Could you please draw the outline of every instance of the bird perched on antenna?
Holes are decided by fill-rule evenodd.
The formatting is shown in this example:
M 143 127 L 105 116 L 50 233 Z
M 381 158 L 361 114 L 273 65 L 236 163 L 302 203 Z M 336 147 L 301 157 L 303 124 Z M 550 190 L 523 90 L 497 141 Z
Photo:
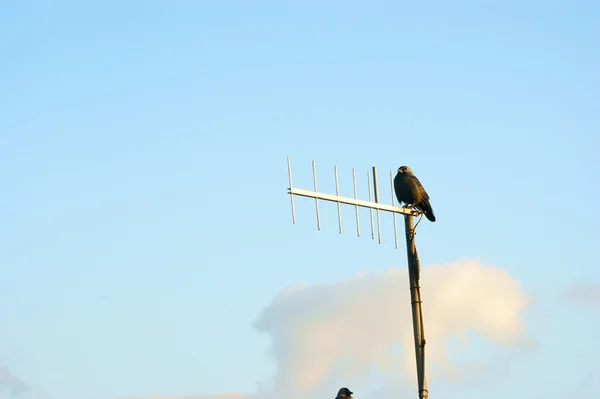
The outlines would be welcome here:
M 422 212 L 430 222 L 435 222 L 436 219 L 429 201 L 429 196 L 418 179 L 413 173 L 411 169 L 407 166 L 402 166 L 398 168 L 398 172 L 394 180 L 394 190 L 400 205 L 404 202 L 406 207 L 414 208 Z
M 344 387 L 342 387 L 338 392 L 336 399 L 353 399 L 352 395 L 353 393 L 348 388 Z

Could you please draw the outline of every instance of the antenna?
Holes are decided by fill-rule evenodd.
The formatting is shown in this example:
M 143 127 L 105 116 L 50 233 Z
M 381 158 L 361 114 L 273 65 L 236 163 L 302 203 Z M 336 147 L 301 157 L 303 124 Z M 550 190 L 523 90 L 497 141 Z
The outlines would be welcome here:
M 317 229 L 321 230 L 319 207 L 319 200 L 329 201 L 337 204 L 338 223 L 339 233 L 343 234 L 341 204 L 353 205 L 355 209 L 356 231 L 360 238 L 359 207 L 368 208 L 370 213 L 371 239 L 375 238 L 373 210 L 375 210 L 375 218 L 377 222 L 377 235 L 379 244 L 382 243 L 380 212 L 392 213 L 395 249 L 398 249 L 398 242 L 396 220 L 396 214 L 404 215 L 409 278 L 415 349 L 419 399 L 428 399 L 428 394 L 425 361 L 425 347 L 424 328 L 420 287 L 420 266 L 414 238 L 415 234 L 415 229 L 413 217 L 421 215 L 419 211 L 403 207 L 395 206 L 393 172 L 390 170 L 391 205 L 384 204 L 380 200 L 378 179 L 376 166 L 372 168 L 372 174 L 367 172 L 368 201 L 358 199 L 355 169 L 352 169 L 353 187 L 354 198 L 339 196 L 338 168 L 334 164 L 335 195 L 318 192 L 315 160 L 312 161 L 313 183 L 314 191 L 306 190 L 293 187 L 292 178 L 291 162 L 289 156 L 287 160 L 289 184 L 288 193 L 290 195 L 293 224 L 296 224 L 296 219 L 294 203 L 294 196 L 314 198 L 316 210 Z

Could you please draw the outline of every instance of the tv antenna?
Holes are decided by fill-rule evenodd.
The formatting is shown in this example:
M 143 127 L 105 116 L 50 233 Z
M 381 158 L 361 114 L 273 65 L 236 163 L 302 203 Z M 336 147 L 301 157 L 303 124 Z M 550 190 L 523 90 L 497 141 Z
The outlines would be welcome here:
M 404 216 L 406 242 L 413 326 L 419 399 L 428 399 L 428 394 L 425 361 L 425 342 L 420 285 L 420 265 L 414 237 L 415 233 L 414 217 L 422 215 L 419 211 L 403 207 L 395 206 L 395 199 L 393 183 L 393 172 L 390 171 L 391 206 L 380 201 L 378 177 L 376 166 L 372 167 L 372 173 L 367 171 L 367 183 L 369 194 L 368 201 L 358 199 L 355 168 L 352 169 L 354 198 L 339 196 L 338 169 L 334 164 L 335 194 L 322 193 L 318 191 L 316 168 L 315 161 L 312 161 L 312 169 L 314 190 L 308 190 L 293 187 L 292 178 L 291 162 L 289 156 L 287 160 L 289 183 L 288 193 L 291 201 L 292 221 L 296 225 L 296 219 L 294 203 L 294 196 L 313 198 L 315 202 L 317 229 L 321 230 L 321 223 L 319 205 L 320 200 L 337 203 L 338 224 L 339 234 L 343 233 L 341 209 L 341 204 L 353 205 L 355 209 L 356 233 L 360 237 L 359 207 L 369 209 L 370 216 L 371 238 L 375 239 L 375 232 L 373 210 L 376 214 L 377 235 L 379 244 L 382 243 L 381 235 L 380 212 L 392 213 L 393 221 L 395 247 L 398 248 L 398 240 L 396 222 L 396 215 L 399 214 Z

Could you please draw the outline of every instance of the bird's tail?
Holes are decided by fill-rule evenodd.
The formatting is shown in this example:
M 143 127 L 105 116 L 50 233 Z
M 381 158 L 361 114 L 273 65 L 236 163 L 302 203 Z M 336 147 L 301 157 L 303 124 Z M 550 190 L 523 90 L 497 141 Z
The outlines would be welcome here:
M 420 205 L 421 205 L 421 209 L 424 214 L 429 221 L 434 222 L 436 221 L 436 219 L 431 206 L 428 200 L 424 200 Z

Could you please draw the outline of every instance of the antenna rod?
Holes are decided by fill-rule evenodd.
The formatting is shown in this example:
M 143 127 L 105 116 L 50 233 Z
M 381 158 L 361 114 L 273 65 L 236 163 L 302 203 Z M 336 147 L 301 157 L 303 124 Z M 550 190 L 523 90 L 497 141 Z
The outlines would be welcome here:
M 313 173 L 314 191 L 316 192 L 318 191 L 317 187 L 317 183 L 316 170 L 315 162 L 313 159 L 312 164 Z M 316 211 L 317 223 L 318 230 L 320 230 L 320 220 L 319 207 L 318 200 L 319 199 L 315 198 Z
M 368 191 L 369 195 L 369 202 L 373 202 L 372 201 L 371 180 L 369 171 L 367 174 Z M 373 214 L 373 209 L 374 208 L 370 207 L 370 215 L 371 231 L 372 239 L 374 239 L 374 233 Z
M 379 203 L 379 196 L 378 185 L 377 174 L 377 170 L 375 166 L 372 167 L 373 173 L 373 182 L 375 201 L 377 203 Z M 378 238 L 379 244 L 381 244 L 382 243 L 381 234 L 380 213 L 378 208 L 376 211 L 377 222 Z
M 356 222 L 357 226 L 357 236 L 360 237 L 360 231 L 359 214 L 358 205 L 355 205 Z M 353 177 L 354 195 L 354 199 L 357 199 L 357 195 L 356 178 L 355 170 L 353 167 L 352 171 Z
M 292 183 L 292 177 L 291 164 L 290 157 L 287 157 L 288 171 L 289 182 L 289 186 L 290 192 L 291 192 L 293 186 Z M 290 194 L 293 224 L 296 224 L 295 211 L 294 203 L 294 199 L 292 194 Z
M 342 229 L 341 208 L 341 204 L 338 200 L 337 203 L 338 218 L 339 228 L 339 233 L 342 234 Z M 339 192 L 338 175 L 337 167 L 335 164 L 334 167 L 335 182 L 336 190 L 336 195 L 339 196 Z

